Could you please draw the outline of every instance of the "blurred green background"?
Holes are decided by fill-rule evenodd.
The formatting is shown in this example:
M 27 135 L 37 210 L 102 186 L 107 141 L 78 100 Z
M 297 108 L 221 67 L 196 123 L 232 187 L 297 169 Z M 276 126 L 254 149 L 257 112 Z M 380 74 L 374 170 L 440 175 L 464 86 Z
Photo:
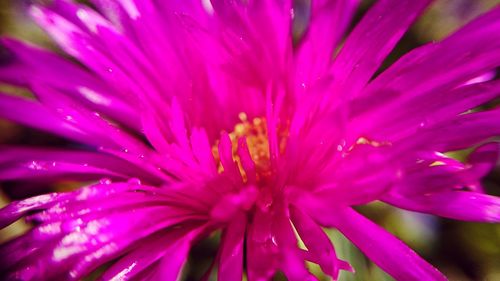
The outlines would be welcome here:
M 399 237 L 448 276 L 452 280 L 479 280 L 496 281 L 500 280 L 500 225 L 459 222 L 396 209 L 381 203 L 375 203 L 358 209 L 363 213 Z M 440 39 L 483 12 L 500 3 L 500 0 L 438 0 L 412 28 L 405 36 L 384 64 L 384 69 L 400 56 L 410 50 L 427 42 Z M 29 1 L 9 0 L 0 0 L 0 34 L 24 39 L 57 51 L 57 49 L 43 32 L 25 16 L 24 9 Z M 393 280 L 371 263 L 350 243 L 335 230 L 327 230 L 340 257 L 351 262 L 357 274 L 341 273 L 340 281 L 366 280 Z M 70 145 L 65 140 L 20 126 L 0 119 L 0 144 L 14 144 L 55 146 Z M 209 265 L 217 250 L 218 234 L 199 243 L 192 251 L 190 260 L 185 270 L 186 280 L 198 280 Z M 20 183 L 4 183 L 0 192 L 0 206 L 7 204 L 11 200 L 39 193 Z M 500 195 L 500 166 L 483 180 L 490 194 Z M 29 226 L 20 221 L 4 230 L 0 231 L 0 243 L 27 230 Z M 362 7 L 356 17 L 357 22 L 373 1 L 363 1 Z M 317 266 L 311 265 L 312 270 L 323 280 L 329 280 L 321 272 Z M 41 186 L 38 190 L 45 190 L 67 188 L 67 186 Z M 0 90 L 18 91 L 0 83 Z M 283 276 L 277 275 L 275 280 L 282 280 Z

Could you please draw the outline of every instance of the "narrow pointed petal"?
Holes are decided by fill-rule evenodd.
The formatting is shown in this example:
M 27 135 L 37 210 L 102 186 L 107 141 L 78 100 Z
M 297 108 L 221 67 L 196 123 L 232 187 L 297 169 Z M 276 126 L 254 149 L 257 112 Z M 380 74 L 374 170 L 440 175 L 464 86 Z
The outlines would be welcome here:
M 73 150 L 61 150 L 57 149 L 16 147 L 9 146 L 5 147 L 0 147 L 0 166 L 2 165 L 7 168 L 0 169 L 0 179 L 4 180 L 25 179 L 36 179 L 41 180 L 45 178 L 54 179 L 70 179 L 73 177 L 77 178 L 86 176 L 90 179 L 99 179 L 103 177 L 115 177 L 123 179 L 127 179 L 131 177 L 141 178 L 146 181 L 150 181 L 153 183 L 161 182 L 159 178 L 150 174 L 139 167 L 130 163 L 109 155 L 92 152 Z
M 435 93 L 449 91 L 466 83 L 471 79 L 475 78 L 487 72 L 494 71 L 500 63 L 500 57 L 498 51 L 500 40 L 496 35 L 499 26 L 500 8 L 497 7 L 479 17 L 443 41 L 428 44 L 413 50 L 401 58 L 389 68 L 372 81 L 366 89 L 360 92 L 360 96 L 382 96 L 382 99 L 387 99 L 384 95 L 389 94 L 388 99 L 394 103 L 403 100 L 407 100 L 423 94 L 431 95 Z
M 428 147 L 440 151 L 453 151 L 463 149 L 471 146 L 476 145 L 493 137 L 500 135 L 500 126 L 498 126 L 498 120 L 500 120 L 500 108 L 487 111 L 460 115 L 455 118 L 437 125 L 426 130 L 424 125 L 424 129 L 415 140 L 409 140 L 409 144 L 423 144 L 428 143 Z
M 447 191 L 411 197 L 402 197 L 395 195 L 388 195 L 385 201 L 400 208 L 426 213 L 432 214 L 452 219 L 468 221 L 496 223 L 500 222 L 500 198 L 495 196 L 487 195 L 475 192 L 459 191 Z
M 496 142 L 488 143 L 481 146 L 474 150 L 469 156 L 467 160 L 468 164 L 470 164 L 474 173 L 481 177 L 485 176 L 492 171 L 500 160 L 500 143 Z
M 311 8 L 309 18 L 309 23 L 304 37 L 300 39 L 299 45 L 295 55 L 297 63 L 297 77 L 304 79 L 299 83 L 304 83 L 308 85 L 315 80 L 324 75 L 327 68 L 332 60 L 333 52 L 342 38 L 352 19 L 359 4 L 359 0 L 336 1 L 338 0 L 316 0 L 311 2 Z
M 219 263 L 218 270 L 218 279 L 222 281 L 241 280 L 243 275 L 243 250 L 246 225 L 247 224 L 245 216 L 242 214 L 239 216 L 235 217 L 231 223 L 227 227 L 223 235 L 220 247 Z
M 150 187 L 131 182 L 114 184 L 106 183 L 87 187 L 77 191 L 65 193 L 57 193 L 15 202 L 0 210 L 0 218 L 7 223 L 31 211 L 30 219 L 38 222 L 36 226 L 30 233 L 0 247 L 2 259 L 2 270 L 8 269 L 16 276 L 43 276 L 43 280 L 62 278 L 70 280 L 79 279 L 93 271 L 101 264 L 114 259 L 127 252 L 136 243 L 168 228 L 186 221 L 197 222 L 192 216 L 194 212 L 173 207 L 159 196 L 151 196 L 151 192 L 157 192 Z M 157 273 L 169 277 L 176 276 L 194 236 L 185 236 L 186 240 L 175 240 L 180 243 L 171 250 L 185 253 L 174 260 L 168 261 L 163 258 L 161 263 L 165 270 L 160 269 Z M 26 252 L 18 243 L 26 244 L 25 248 L 33 249 Z M 39 264 L 39 260 L 46 260 L 46 264 Z M 173 232 L 181 231 L 186 229 L 182 227 Z M 22 259 L 24 266 L 18 266 Z
M 159 266 L 154 269 L 156 276 L 162 280 L 177 280 L 181 266 L 187 259 L 186 245 L 188 247 L 198 230 L 191 231 L 184 229 L 174 229 L 169 231 L 163 232 L 149 238 L 144 241 L 141 241 L 140 246 L 134 249 L 116 262 L 113 266 L 106 270 L 100 278 L 103 280 L 127 280 L 131 278 L 136 278 L 156 264 Z
M 39 103 L 25 99 L 11 96 L 4 94 L 0 94 L 0 116 L 27 126 L 42 130 L 77 141 L 97 146 L 101 143 L 109 146 L 109 142 L 102 143 L 99 139 L 92 138 L 78 127 L 63 119 L 55 113 L 44 107 Z
M 332 218 L 326 220 L 338 229 L 366 255 L 376 264 L 397 280 L 438 280 L 442 281 L 447 280 L 440 272 L 420 257 L 412 250 L 401 241 L 385 230 L 351 209 L 338 209 L 337 212 L 329 214 Z
M 138 129 L 137 116 L 139 115 L 136 109 L 132 107 L 128 99 L 120 96 L 119 92 L 111 90 L 104 82 L 78 66 L 48 51 L 37 48 L 13 39 L 2 38 L 1 42 L 12 54 L 13 59 L 0 68 L 0 80 L 20 86 L 30 87 L 36 83 L 42 83 L 56 88 L 63 89 L 67 93 L 93 109 L 110 116 L 119 121 L 135 129 Z M 26 73 L 31 73 L 31 75 L 26 75 Z
M 335 253 L 335 250 L 332 243 L 324 231 L 309 216 L 305 214 L 296 207 L 291 207 L 291 219 L 299 235 L 306 246 L 309 260 L 320 265 L 323 271 L 335 280 L 337 280 L 340 269 L 347 270 L 352 270 L 350 266 L 345 262 L 338 259 Z
M 351 126 L 355 127 L 352 133 L 355 134 L 357 130 L 361 135 L 366 134 L 370 135 L 377 139 L 382 138 L 389 139 L 395 141 L 406 137 L 410 137 L 422 128 L 422 124 L 426 127 L 430 127 L 439 123 L 453 118 L 488 102 L 500 96 L 500 82 L 495 80 L 493 81 L 473 84 L 456 88 L 449 91 L 436 92 L 432 91 L 425 94 L 416 96 L 411 98 L 401 97 L 401 100 L 387 103 L 377 107 L 369 106 L 374 99 L 383 100 L 386 94 L 389 100 L 392 93 L 382 91 L 370 98 L 362 98 L 356 101 L 353 105 L 352 120 Z M 365 122 L 360 120 L 372 119 L 374 122 Z M 371 108 L 370 112 L 360 113 L 368 108 Z
M 371 8 L 349 36 L 341 51 L 334 61 L 333 70 L 333 74 L 336 81 L 335 89 L 341 91 L 340 95 L 349 97 L 364 87 L 386 57 L 413 22 L 432 1 L 430 0 L 380 0 Z M 391 13 L 387 13 L 390 9 Z
M 164 256 L 159 262 L 158 267 L 152 277 L 152 280 L 156 280 L 175 281 L 179 279 L 180 272 L 183 266 L 186 262 L 190 247 L 190 243 L 181 240 L 176 243 L 171 251 L 172 255 Z

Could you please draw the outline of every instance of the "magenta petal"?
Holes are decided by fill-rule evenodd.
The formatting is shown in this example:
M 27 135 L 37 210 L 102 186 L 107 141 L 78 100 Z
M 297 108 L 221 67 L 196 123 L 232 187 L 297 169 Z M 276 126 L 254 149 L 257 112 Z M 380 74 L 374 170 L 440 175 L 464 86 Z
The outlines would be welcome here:
M 421 132 L 417 137 L 408 141 L 409 144 L 417 145 L 421 145 L 427 142 L 427 146 L 438 151 L 451 151 L 463 149 L 471 146 L 476 145 L 493 137 L 500 135 L 500 126 L 498 126 L 498 120 L 500 120 L 500 109 L 496 109 L 487 111 L 460 115 L 453 119 L 439 124 Z
M 316 276 L 313 275 L 308 271 L 303 258 L 302 252 L 298 247 L 298 242 L 290 221 L 289 217 L 285 216 L 285 214 L 276 214 L 272 225 L 273 231 L 271 239 L 279 248 L 281 264 L 279 266 L 280 270 L 285 274 L 288 280 L 293 281 L 309 281 L 318 280 Z
M 103 176 L 110 177 L 77 190 L 43 195 L 13 202 L 0 210 L 0 228 L 22 218 L 34 226 L 29 232 L 0 246 L 0 272 L 9 279 L 80 280 L 98 268 L 107 267 L 103 280 L 177 280 L 193 244 L 216 231 L 223 231 L 220 248 L 214 260 L 220 280 L 241 280 L 246 272 L 250 281 L 270 280 L 279 271 L 292 281 L 317 280 L 307 267 L 307 261 L 318 264 L 326 274 L 336 279 L 340 270 L 353 270 L 347 263 L 338 259 L 334 248 L 321 227 L 336 227 L 375 262 L 397 280 L 445 280 L 444 276 L 388 232 L 352 210 L 352 206 L 381 200 L 403 208 L 462 220 L 500 222 L 500 198 L 483 194 L 480 181 L 498 162 L 499 148 L 493 142 L 500 134 L 500 109 L 478 111 L 478 107 L 499 97 L 500 82 L 493 76 L 500 64 L 500 6 L 488 12 L 445 39 L 416 48 L 375 77 L 375 73 L 414 20 L 422 13 L 432 0 L 378 0 L 346 39 L 336 58 L 330 57 L 340 42 L 360 0 L 91 0 L 87 1 L 57 0 L 29 3 L 31 17 L 50 35 L 64 54 L 37 49 L 10 39 L 0 39 L 8 54 L 0 57 L 0 82 L 26 88 L 34 93 L 34 100 L 0 94 L 0 117 L 70 139 L 93 151 L 0 147 L 0 180 L 95 180 Z M 303 4 L 311 6 L 310 20 L 300 38 L 292 38 Z M 445 152 L 472 147 L 476 149 L 464 162 L 445 156 Z M 299 237 L 307 249 L 299 249 Z
M 473 151 L 468 157 L 467 162 L 471 165 L 474 172 L 480 176 L 485 176 L 494 169 L 496 165 L 500 159 L 500 144 L 496 142 L 492 143 L 489 143 L 481 146 Z
M 39 103 L 16 97 L 9 96 L 4 94 L 0 94 L 0 116 L 25 125 L 42 130 L 85 143 L 96 145 L 99 145 L 99 140 L 92 138 L 78 127 L 61 118 L 43 106 Z
M 330 214 L 332 226 L 337 228 L 351 241 L 375 263 L 397 280 L 448 280 L 440 272 L 425 261 L 401 241 L 379 226 L 349 208 L 344 209 L 338 209 L 336 213 Z
M 257 184 L 256 183 L 256 176 L 257 176 L 255 164 L 252 158 L 248 149 L 248 145 L 246 139 L 241 137 L 238 141 L 238 156 L 240 157 L 241 163 L 246 175 L 248 184 L 253 185 Z
M 182 243 L 175 245 L 176 247 L 172 251 L 173 255 L 165 256 L 159 261 L 158 268 L 152 277 L 152 280 L 157 280 L 174 281 L 178 280 L 180 271 L 181 271 L 182 267 L 186 261 L 188 253 L 190 248 L 190 244 L 186 243 Z
M 335 89 L 341 91 L 341 95 L 350 96 L 360 90 L 369 80 L 395 45 L 413 22 L 431 2 L 431 0 L 421 0 L 417 1 L 409 0 L 380 0 L 371 8 L 349 36 L 346 41 L 342 49 L 334 62 L 333 69 L 333 74 L 337 84 Z
M 178 100 L 173 97 L 172 102 L 170 109 L 170 119 L 169 126 L 172 133 L 178 145 L 182 148 L 188 150 L 189 148 L 189 142 L 187 134 L 187 130 L 185 126 L 184 112 L 181 107 Z
M 48 205 L 52 205 L 58 198 L 64 196 L 60 194 L 53 193 L 51 194 L 46 194 L 35 197 L 25 200 L 10 203 L 10 204 L 0 210 L 0 227 L 2 228 L 12 223 L 29 211 L 35 210 L 46 207 Z
M 182 251 L 185 250 L 185 246 L 190 243 L 192 236 L 184 229 L 177 229 L 164 233 L 160 233 L 154 237 L 141 241 L 140 246 L 128 253 L 109 268 L 105 272 L 100 278 L 103 280 L 113 280 L 117 278 L 127 279 L 135 277 L 149 268 L 161 259 L 170 258 L 171 265 L 161 262 L 162 266 L 164 266 L 163 270 L 173 270 L 171 274 L 175 275 L 175 269 L 178 273 L 177 265 L 183 263 L 187 257 Z M 161 277 L 167 278 L 166 275 Z
M 481 178 L 483 177 L 493 169 L 497 161 L 500 147 L 497 143 L 488 143 L 481 146 L 471 153 L 467 159 L 467 163 L 463 163 L 440 153 L 434 153 L 426 156 L 422 155 L 420 162 L 409 167 L 405 171 L 401 171 L 404 176 L 397 180 L 391 193 L 397 193 L 409 198 L 443 191 L 462 190 L 481 191 Z
M 500 197 L 492 196 L 474 192 L 458 191 L 448 191 L 428 194 L 424 194 L 407 198 L 396 195 L 387 195 L 385 201 L 400 208 L 421 212 L 428 213 L 440 216 L 459 220 L 496 223 L 500 221 Z
M 393 192 L 401 193 L 403 196 L 411 198 L 413 196 L 427 194 L 435 192 L 447 191 L 466 187 L 476 183 L 479 177 L 475 174 L 469 175 L 470 171 L 466 169 L 463 165 L 455 167 L 448 165 L 439 165 L 430 167 L 427 165 L 420 167 L 415 167 L 415 171 L 410 172 L 406 172 L 405 177 L 398 181 L 393 188 Z
M 486 72 L 494 70 L 500 62 L 498 51 L 500 44 L 499 38 L 495 36 L 499 26 L 498 19 L 500 12 L 500 8 L 497 7 L 474 20 L 451 36 L 440 42 L 428 44 L 411 51 L 376 78 L 369 85 L 361 94 L 367 96 L 374 95 L 378 92 L 386 90 L 396 93 L 396 97 L 409 98 L 424 94 L 438 93 L 442 91 L 449 91 Z
M 70 202 L 74 204 L 80 201 L 85 202 L 88 200 L 102 199 L 113 194 L 134 190 L 134 184 L 124 183 L 115 183 L 111 184 L 109 180 L 104 180 L 103 183 L 84 187 L 72 192 L 60 193 L 54 193 L 46 194 L 13 202 L 6 206 L 0 210 L 0 226 L 4 227 L 29 212 L 45 210 L 50 210 L 54 205 L 57 218 L 61 216 L 62 207 Z M 77 211 L 81 211 L 81 206 Z
M 55 250 L 63 252 L 74 247 L 82 247 L 82 249 L 65 257 L 61 261 L 69 262 L 73 259 L 77 259 L 70 273 L 72 276 L 79 277 L 87 275 L 94 270 L 100 265 L 115 258 L 127 250 L 134 243 L 170 226 L 180 222 L 181 220 L 173 221 L 161 216 L 155 216 L 154 214 L 160 212 L 167 213 L 168 210 L 160 208 L 142 208 L 141 211 L 133 215 L 133 216 L 124 212 L 121 214 L 109 216 L 105 219 L 91 221 L 84 227 L 89 228 L 97 224 L 102 224 L 102 228 L 96 233 L 84 233 L 84 238 L 90 242 L 94 239 L 99 241 L 96 246 L 88 242 L 83 243 L 79 241 L 75 241 L 68 244 L 64 243 L 64 238 Z M 66 237 L 73 237 L 76 231 L 65 236 Z M 147 220 L 151 224 L 155 224 L 155 226 L 148 225 Z M 133 232 L 134 236 L 128 235 Z
M 355 127 L 362 134 L 368 134 L 377 139 L 382 138 L 393 140 L 393 141 L 402 139 L 406 137 L 411 137 L 424 127 L 431 127 L 481 105 L 500 96 L 499 81 L 493 81 L 489 82 L 473 84 L 456 88 L 452 90 L 440 92 L 436 94 L 434 91 L 413 97 L 403 96 L 390 102 L 390 90 L 386 93 L 382 91 L 370 97 L 358 99 L 353 107 L 353 120 L 351 126 Z M 372 106 L 373 99 L 382 100 L 387 98 L 387 102 L 376 107 Z M 370 109 L 370 112 L 361 113 L 359 116 L 360 111 Z M 374 121 L 372 122 L 365 122 L 366 118 Z
M 212 151 L 208 137 L 205 130 L 201 129 L 193 128 L 190 138 L 191 145 L 193 154 L 199 164 L 199 168 L 205 171 L 209 175 L 216 175 L 217 171 L 216 164 Z
M 273 235 L 271 227 L 272 223 L 268 212 L 267 214 L 257 210 L 253 217 L 253 221 L 248 226 L 246 242 L 247 256 L 247 272 L 249 281 L 267 280 L 273 276 L 279 266 L 279 260 L 278 262 L 276 239 Z
M 335 253 L 335 250 L 330 240 L 324 231 L 311 218 L 296 207 L 292 206 L 290 210 L 291 215 L 291 219 L 299 235 L 307 248 L 307 252 L 310 261 L 314 262 L 320 265 L 323 271 L 335 280 L 337 280 L 340 269 L 347 270 L 351 270 L 351 267 L 345 262 L 338 259 Z
M 32 216 L 41 223 L 28 234 L 16 240 L 2 246 L 0 252 L 9 260 L 9 264 L 2 262 L 18 275 L 32 274 L 25 270 L 29 269 L 46 279 L 61 277 L 65 279 L 77 279 L 88 274 L 100 265 L 125 253 L 138 242 L 173 226 L 186 222 L 195 222 L 200 219 L 195 217 L 196 211 L 173 207 L 163 196 L 152 196 L 151 192 L 159 192 L 137 183 L 124 184 L 113 184 L 109 183 L 85 188 L 72 192 L 37 197 L 13 203 L 0 211 L 2 222 L 7 222 L 27 212 L 36 212 Z M 164 259 L 160 262 L 166 269 L 157 273 L 174 278 L 185 258 L 179 257 L 179 261 L 168 262 Z M 176 238 L 180 250 L 186 254 L 192 240 L 200 232 L 193 232 L 182 242 Z M 22 262 L 25 266 L 16 269 L 15 263 Z M 28 243 L 25 251 L 18 243 Z M 39 260 L 45 260 L 46 264 L 42 265 Z M 46 268 L 53 268 L 49 272 Z
M 279 270 L 285 274 L 288 280 L 318 280 L 307 270 L 302 251 L 297 247 L 298 243 L 286 210 L 282 202 L 276 202 L 272 206 L 257 209 L 252 220 L 249 224 L 247 238 L 247 270 L 249 280 L 265 280 L 269 279 Z
M 136 97 L 140 97 L 145 93 L 155 93 L 156 89 L 151 85 L 151 81 L 145 77 L 143 72 L 138 71 L 137 65 L 127 60 L 137 55 L 128 53 L 119 61 L 115 61 L 113 55 L 116 52 L 110 52 L 104 51 L 103 47 L 88 31 L 84 30 L 74 23 L 51 10 L 40 6 L 32 6 L 30 12 L 35 21 L 69 54 L 77 58 L 88 67 L 100 76 L 100 78 L 108 82 L 108 85 L 127 98 L 137 102 Z M 101 25 L 97 25 L 94 31 L 106 32 L 106 28 Z M 114 50 L 118 53 L 122 54 L 123 48 Z M 130 77 L 135 74 L 134 80 Z M 109 43 L 115 43 L 112 39 Z M 107 34 L 110 39 L 114 38 Z M 126 64 L 124 67 L 120 62 Z M 131 71 L 134 73 L 127 73 Z
M 66 121 L 70 124 L 74 124 L 91 136 L 100 140 L 104 143 L 114 143 L 113 146 L 119 149 L 125 148 L 136 153 L 146 154 L 148 150 L 146 146 L 131 134 L 117 126 L 111 123 L 98 113 L 92 111 L 82 106 L 77 106 L 75 101 L 65 95 L 60 91 L 42 84 L 35 84 L 34 89 L 41 102 L 45 103 L 44 106 L 54 111 L 62 119 Z
M 220 246 L 218 273 L 218 279 L 222 281 L 241 280 L 243 272 L 243 250 L 246 225 L 247 224 L 245 215 L 241 214 L 233 219 L 233 220 L 227 227 L 223 234 Z
M 132 177 L 141 178 L 145 181 L 160 182 L 160 180 L 139 167 L 110 155 L 100 154 L 92 152 L 73 150 L 63 150 L 35 148 L 9 147 L 0 147 L 0 165 L 4 165 L 9 168 L 0 169 L 0 179 L 6 180 L 23 179 L 36 179 L 40 180 L 47 179 L 69 179 L 76 178 L 99 179 L 103 177 L 111 177 L 125 179 Z
M 142 115 L 141 121 L 144 133 L 148 140 L 156 150 L 160 153 L 167 153 L 171 150 L 171 146 L 168 140 L 168 132 L 166 127 L 163 123 L 158 120 L 159 117 L 151 111 L 145 111 Z
M 232 179 L 235 184 L 242 181 L 241 175 L 238 167 L 236 163 L 233 158 L 232 151 L 232 145 L 231 140 L 228 134 L 224 132 L 221 136 L 219 145 L 218 146 L 220 161 L 224 169 L 224 173 L 228 175 Z
M 29 87 L 34 84 L 41 83 L 57 88 L 64 89 L 66 93 L 93 109 L 110 116 L 117 120 L 138 130 L 138 124 L 137 120 L 138 112 L 130 104 L 129 100 L 119 96 L 118 92 L 112 90 L 107 87 L 104 82 L 78 66 L 48 51 L 36 48 L 15 40 L 3 38 L 1 42 L 14 54 L 14 61 L 9 63 L 4 67 L 0 68 L 0 80 L 22 86 Z M 13 73 L 17 71 L 22 71 L 19 74 Z M 29 72 L 34 74 L 30 75 L 25 74 Z
M 317 0 L 311 2 L 310 22 L 304 37 L 300 39 L 299 47 L 295 53 L 297 64 L 297 74 L 298 82 L 308 85 L 316 79 L 325 74 L 327 68 L 330 64 L 334 51 L 351 21 L 359 4 L 359 0 L 336 1 L 338 0 Z
M 116 149 L 129 149 L 139 154 L 147 154 L 148 150 L 145 145 L 141 143 L 130 135 L 112 125 L 101 116 L 90 112 L 82 108 L 72 106 L 71 102 L 53 90 L 47 90 L 46 98 L 54 102 L 53 107 L 60 105 L 58 108 L 48 108 L 39 103 L 22 98 L 14 97 L 3 94 L 0 94 L 0 116 L 20 123 L 29 126 L 56 134 L 73 140 L 77 142 L 89 144 L 97 147 L 101 146 L 108 147 L 112 147 Z

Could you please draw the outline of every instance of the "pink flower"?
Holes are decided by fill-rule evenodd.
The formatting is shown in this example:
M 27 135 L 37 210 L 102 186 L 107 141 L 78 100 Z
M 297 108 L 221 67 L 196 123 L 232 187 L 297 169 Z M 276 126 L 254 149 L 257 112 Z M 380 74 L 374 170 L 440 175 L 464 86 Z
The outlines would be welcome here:
M 11 56 L 1 62 L 0 80 L 33 90 L 35 100 L 0 94 L 0 115 L 16 122 L 61 136 L 84 146 L 60 148 L 1 147 L 0 180 L 55 181 L 68 178 L 93 183 L 75 191 L 47 194 L 15 202 L 0 210 L 0 226 L 6 226 L 22 217 L 35 224 L 32 230 L 0 247 L 1 271 L 11 279 L 33 280 L 80 279 L 107 262 L 116 261 L 101 275 L 104 280 L 146 279 L 176 280 L 192 245 L 217 230 L 223 231 L 219 251 L 214 260 L 219 280 L 240 280 L 245 267 L 249 280 L 267 280 L 280 270 L 291 280 L 315 280 L 304 264 L 306 260 L 320 265 L 323 272 L 336 279 L 340 270 L 352 270 L 348 263 L 337 258 L 332 244 L 321 227 L 336 227 L 375 263 L 397 280 L 445 280 L 444 276 L 395 237 L 355 211 L 352 207 L 378 200 L 406 209 L 467 221 L 498 222 L 500 218 L 500 199 L 483 193 L 480 182 L 498 158 L 498 144 L 491 139 L 500 134 L 500 110 L 468 111 L 499 96 L 500 85 L 497 80 L 469 82 L 500 66 L 500 8 L 493 9 L 440 42 L 429 43 L 410 52 L 376 77 L 375 72 L 407 29 L 432 1 L 426 0 L 382 0 L 377 2 L 348 36 L 339 53 L 331 60 L 357 7 L 358 0 L 312 0 L 306 32 L 292 38 L 292 19 L 300 10 L 294 10 L 290 0 L 214 0 L 210 1 L 94 0 L 92 8 L 62 0 L 56 0 L 48 6 L 31 6 L 30 14 L 70 58 L 10 39 L 1 41 Z M 442 153 L 472 147 L 476 148 L 464 164 Z M 298 235 L 308 249 L 298 249 Z

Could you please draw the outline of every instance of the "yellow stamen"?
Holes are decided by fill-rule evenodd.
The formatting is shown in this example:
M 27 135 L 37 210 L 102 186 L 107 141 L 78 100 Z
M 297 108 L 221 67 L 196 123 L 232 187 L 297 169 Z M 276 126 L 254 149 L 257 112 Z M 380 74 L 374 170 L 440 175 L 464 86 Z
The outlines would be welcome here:
M 356 144 L 366 144 L 370 145 L 374 147 L 389 146 L 391 145 L 391 143 L 387 141 L 378 141 L 370 140 L 364 137 L 361 137 L 357 139 Z
M 240 157 L 237 152 L 239 139 L 245 137 L 250 155 L 255 165 L 258 180 L 271 174 L 271 168 L 268 135 L 267 124 L 266 119 L 262 117 L 256 117 L 249 121 L 247 114 L 242 112 L 237 115 L 241 122 L 235 125 L 233 131 L 229 133 L 232 145 L 232 155 L 234 160 L 238 166 L 244 182 L 247 182 L 247 176 L 245 171 L 243 168 Z M 218 172 L 222 173 L 224 169 L 221 163 L 218 148 L 218 142 L 212 148 L 212 152 L 218 164 Z M 283 153 L 286 142 L 286 130 L 280 130 L 280 149 Z

